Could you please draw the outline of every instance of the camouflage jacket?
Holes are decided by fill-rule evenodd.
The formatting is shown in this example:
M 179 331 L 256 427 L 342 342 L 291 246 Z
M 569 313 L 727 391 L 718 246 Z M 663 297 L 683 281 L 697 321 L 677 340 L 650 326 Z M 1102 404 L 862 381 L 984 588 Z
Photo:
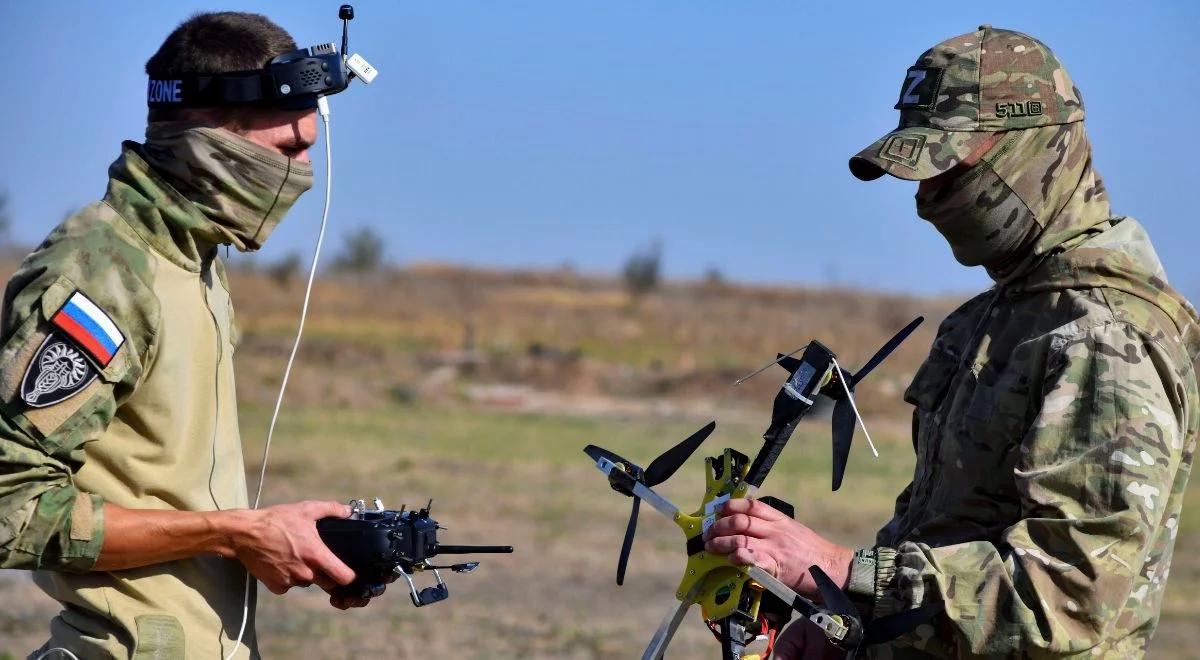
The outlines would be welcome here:
M 872 657 L 1139 657 L 1156 626 L 1200 422 L 1200 403 L 1194 366 L 1200 347 L 1195 310 L 1168 286 L 1144 228 L 1130 217 L 1082 220 L 1079 214 L 1051 226 L 1040 241 L 1041 260 L 1027 272 L 965 303 L 942 322 L 929 356 L 905 395 L 914 406 L 915 475 L 896 503 L 895 516 L 877 535 L 873 614 L 882 615 L 942 600 L 945 613 L 889 645 L 871 648 Z
M 212 510 L 246 507 L 247 494 L 233 380 L 232 308 L 217 248 L 224 235 L 208 218 L 145 163 L 141 144 L 125 143 L 121 157 L 112 165 L 106 197 L 62 222 L 24 262 L 7 286 L 0 330 L 0 568 L 35 569 L 35 583 L 65 606 L 50 626 L 50 647 L 65 647 L 80 657 L 225 657 L 241 620 L 246 573 L 239 563 L 211 555 L 121 571 L 91 572 L 105 538 L 104 504 L 109 503 L 131 509 Z M 253 599 L 248 631 L 238 658 L 254 653 Z

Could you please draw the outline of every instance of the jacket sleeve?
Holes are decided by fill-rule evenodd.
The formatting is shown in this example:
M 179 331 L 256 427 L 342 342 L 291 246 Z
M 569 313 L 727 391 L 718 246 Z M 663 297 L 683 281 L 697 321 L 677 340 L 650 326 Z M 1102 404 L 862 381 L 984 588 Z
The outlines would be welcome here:
M 72 277 L 43 271 L 39 274 L 19 273 L 8 286 L 0 333 L 0 568 L 42 569 L 78 572 L 90 570 L 99 555 L 104 536 L 103 500 L 97 495 L 80 490 L 74 478 L 84 461 L 83 444 L 100 438 L 123 401 L 132 394 L 142 374 L 154 328 L 150 321 L 151 299 L 146 286 L 135 279 L 106 287 L 87 282 L 81 287 Z M 50 320 L 75 292 L 84 292 L 126 339 L 106 364 L 88 355 L 86 346 L 76 343 Z M 76 368 L 74 374 L 61 381 L 34 378 L 53 366 L 56 356 L 65 369 Z M 58 342 L 63 346 L 56 354 L 47 349 Z
M 940 547 L 912 542 L 877 549 L 874 608 L 876 616 L 916 607 L 932 600 L 944 601 L 945 612 L 935 627 L 941 642 L 963 654 L 1005 654 L 1019 650 L 1032 656 L 1076 653 L 1098 645 L 1126 603 L 1146 599 L 1146 589 L 1134 589 L 1135 581 L 1144 570 L 1166 570 L 1145 565 L 1150 545 L 1160 531 L 1169 531 L 1178 512 L 1176 473 L 1185 468 L 1195 440 L 1187 437 L 1195 392 L 1190 364 L 1181 365 L 1175 354 L 1121 322 L 1091 328 L 1053 347 L 1046 368 L 1041 404 L 1019 447 L 1020 454 L 1013 476 L 1021 497 L 1022 519 L 1005 531 L 1001 545 L 983 541 Z

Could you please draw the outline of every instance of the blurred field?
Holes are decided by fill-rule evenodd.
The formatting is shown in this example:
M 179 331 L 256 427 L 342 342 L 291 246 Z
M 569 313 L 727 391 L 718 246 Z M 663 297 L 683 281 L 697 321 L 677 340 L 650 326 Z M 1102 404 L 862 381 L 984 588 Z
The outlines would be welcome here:
M 617 283 L 565 273 L 519 274 L 423 268 L 361 280 L 324 280 L 316 295 L 310 332 L 274 445 L 265 498 L 270 503 L 305 498 L 381 498 L 390 506 L 421 504 L 430 496 L 449 543 L 512 543 L 517 554 L 486 558 L 474 574 L 450 576 L 451 600 L 417 611 L 399 589 L 361 611 L 338 613 L 315 588 L 278 597 L 260 590 L 258 632 L 267 657 L 629 658 L 638 656 L 670 602 L 683 565 L 678 531 L 653 511 L 644 509 L 626 586 L 617 588 L 612 580 L 629 502 L 611 490 L 580 450 L 587 443 L 599 443 L 631 458 L 647 460 L 712 418 L 720 423 L 705 451 L 728 446 L 755 452 L 781 372 L 769 372 L 743 388 L 731 388 L 732 379 L 774 355 L 820 336 L 851 364 L 859 363 L 895 329 L 919 312 L 931 320 L 862 393 L 881 459 L 856 444 L 843 491 L 830 494 L 827 420 L 805 421 L 764 489 L 796 505 L 799 518 L 843 543 L 866 544 L 890 513 L 892 498 L 908 482 L 913 463 L 907 416 L 898 394 L 928 346 L 933 326 L 950 309 L 950 301 L 836 292 L 672 284 L 635 304 Z M 272 396 L 286 351 L 299 291 L 297 281 L 286 285 L 259 273 L 235 272 L 233 286 L 242 335 L 237 359 L 248 472 L 253 485 Z M 1200 608 L 1187 594 L 1200 587 L 1200 527 L 1193 514 L 1183 516 L 1155 657 L 1194 657 Z M 0 651 L 19 657 L 44 639 L 45 623 L 55 608 L 18 573 L 0 573 Z M 693 612 L 682 628 L 671 657 L 716 658 L 718 649 Z M 702 493 L 699 455 L 661 489 L 679 505 L 692 509 Z M 1200 507 L 1195 487 L 1189 493 L 1189 513 Z

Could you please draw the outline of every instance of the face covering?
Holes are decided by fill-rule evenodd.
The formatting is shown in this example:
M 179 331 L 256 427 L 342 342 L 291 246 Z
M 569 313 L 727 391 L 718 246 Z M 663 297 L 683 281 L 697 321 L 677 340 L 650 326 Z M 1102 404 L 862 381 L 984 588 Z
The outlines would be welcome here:
M 965 266 L 984 265 L 994 277 L 1019 262 L 1023 251 L 1035 240 L 1041 229 L 1033 213 L 993 168 L 993 162 L 1010 148 L 1013 140 L 1007 137 L 998 142 L 979 163 L 933 191 L 916 197 L 918 215 L 933 224 L 950 245 L 957 260 Z
M 1008 283 L 1028 272 L 1049 253 L 1067 248 L 1109 217 L 1108 201 L 1102 182 L 1091 166 L 1091 148 L 1082 122 L 1009 131 L 977 164 L 932 192 L 917 195 L 917 214 L 932 223 L 950 244 L 958 261 L 969 266 L 983 265 L 997 283 Z
M 165 123 L 149 127 L 142 151 L 144 159 L 179 192 L 196 206 L 213 223 L 217 242 L 232 244 L 240 251 L 257 251 L 299 197 L 313 186 L 312 167 L 225 130 L 180 123 Z

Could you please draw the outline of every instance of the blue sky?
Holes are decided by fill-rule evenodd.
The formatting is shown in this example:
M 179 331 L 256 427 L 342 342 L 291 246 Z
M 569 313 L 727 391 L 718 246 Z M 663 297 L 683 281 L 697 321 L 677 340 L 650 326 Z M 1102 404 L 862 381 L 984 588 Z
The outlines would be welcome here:
M 668 276 L 695 277 L 714 266 L 732 279 L 791 284 L 836 284 L 928 293 L 972 290 L 987 285 L 986 275 L 959 267 L 935 230 L 914 215 L 911 184 L 886 178 L 866 185 L 848 175 L 846 158 L 896 125 L 895 97 L 906 68 L 926 47 L 985 22 L 1033 33 L 1055 49 L 1084 93 L 1098 171 L 1105 177 L 1117 212 L 1136 216 L 1148 226 L 1176 286 L 1200 294 L 1194 136 L 1200 85 L 1200 3 L 946 3 L 924 12 L 912 3 L 637 1 L 442 2 L 357 2 L 350 43 L 382 72 L 374 84 L 333 97 L 334 193 L 330 248 L 352 229 L 370 225 L 385 237 L 389 257 L 398 262 L 436 260 L 492 266 L 555 267 L 567 262 L 584 271 L 611 272 L 636 248 L 660 237 Z M 97 199 L 121 139 L 139 139 L 144 128 L 144 62 L 174 25 L 196 9 L 260 10 L 288 29 L 302 45 L 339 39 L 338 2 L 110 2 L 6 2 L 0 5 L 0 37 L 11 55 L 0 113 L 8 157 L 0 161 L 0 187 L 9 192 L 18 240 L 36 243 L 67 211 Z M 301 201 L 260 254 L 265 261 L 311 248 L 322 202 L 318 187 Z

